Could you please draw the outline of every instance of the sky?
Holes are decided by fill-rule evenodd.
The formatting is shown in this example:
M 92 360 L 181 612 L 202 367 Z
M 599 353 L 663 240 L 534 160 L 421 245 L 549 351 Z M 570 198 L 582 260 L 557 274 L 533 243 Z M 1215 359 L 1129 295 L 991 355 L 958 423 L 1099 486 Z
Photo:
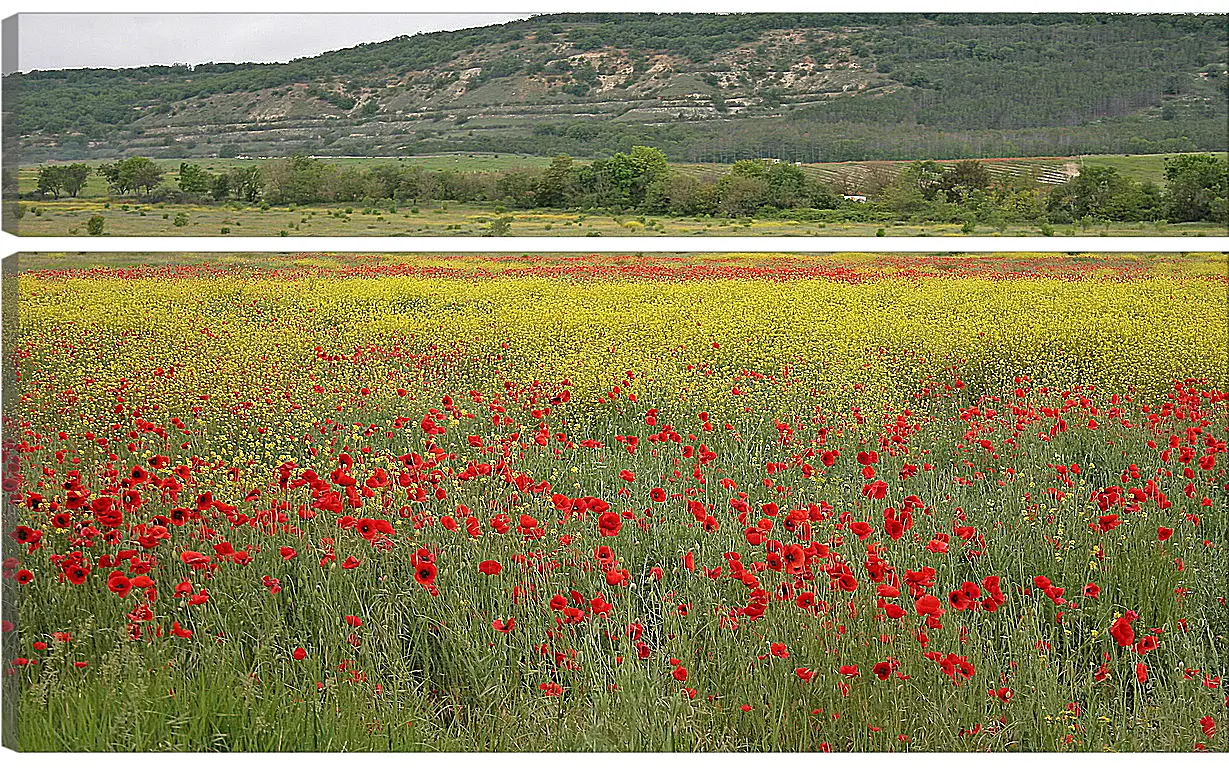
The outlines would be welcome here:
M 525 18 L 527 14 L 454 13 L 450 14 L 136 14 L 109 13 L 101 14 L 21 13 L 19 19 L 18 70 L 93 67 L 130 67 L 157 64 L 224 62 L 280 62 L 368 42 L 375 42 L 415 33 L 483 26 Z

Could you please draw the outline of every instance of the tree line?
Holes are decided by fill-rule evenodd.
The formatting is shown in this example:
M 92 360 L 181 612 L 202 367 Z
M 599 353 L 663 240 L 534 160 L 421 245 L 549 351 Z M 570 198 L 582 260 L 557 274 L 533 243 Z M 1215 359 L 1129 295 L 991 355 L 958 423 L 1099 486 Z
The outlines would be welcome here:
M 914 221 L 981 223 L 1003 221 L 1067 224 L 1086 221 L 1229 222 L 1229 163 L 1223 155 L 1189 154 L 1166 159 L 1164 185 L 1138 181 L 1109 166 L 1086 164 L 1078 175 L 1061 184 L 1044 185 L 1020 176 L 993 175 L 987 165 L 974 159 L 946 165 L 931 160 L 910 162 L 899 173 L 865 177 L 837 189 L 795 164 L 771 159 L 739 160 L 725 173 L 709 175 L 670 165 L 664 153 L 655 148 L 639 146 L 590 163 L 578 163 L 566 155 L 555 156 L 548 167 L 494 171 L 427 170 L 415 165 L 384 164 L 362 168 L 299 155 L 212 173 L 192 162 L 180 163 L 174 188 L 165 182 L 166 170 L 147 157 L 132 157 L 91 169 L 83 163 L 41 167 L 38 178 L 38 194 L 77 196 L 91 171 L 102 177 L 115 197 L 132 196 L 151 202 L 238 203 L 267 205 L 300 205 L 356 202 L 372 206 L 419 205 L 441 201 L 486 204 L 512 209 L 600 210 L 674 216 L 781 217 L 821 220 L 880 220 L 903 217 Z M 861 190 L 867 195 L 844 195 Z

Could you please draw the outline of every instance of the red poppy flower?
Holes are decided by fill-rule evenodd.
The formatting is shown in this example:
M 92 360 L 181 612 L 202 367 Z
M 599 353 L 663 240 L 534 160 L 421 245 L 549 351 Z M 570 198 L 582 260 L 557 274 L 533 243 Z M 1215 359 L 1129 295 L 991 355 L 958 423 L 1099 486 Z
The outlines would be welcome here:
M 426 587 L 433 586 L 438 571 L 437 567 L 434 563 L 428 562 L 421 562 L 417 567 L 415 573 L 415 578 L 418 583 Z
M 488 575 L 498 575 L 502 570 L 502 564 L 497 561 L 491 560 L 484 560 L 479 565 L 479 572 Z
M 109 574 L 107 582 L 108 589 L 123 598 L 127 596 L 132 587 L 130 580 L 125 576 L 123 572 L 117 570 Z
M 864 486 L 861 494 L 873 500 L 881 500 L 885 498 L 888 490 L 888 484 L 880 480 L 877 480 Z
M 622 528 L 622 519 L 619 514 L 612 511 L 608 511 L 601 514 L 598 519 L 598 526 L 599 534 L 604 537 L 616 536 Z
M 1159 643 L 1156 637 L 1152 635 L 1144 635 L 1135 645 L 1135 649 L 1138 654 L 1143 655 L 1159 647 Z
M 1210 716 L 1202 716 L 1199 722 L 1203 733 L 1209 737 L 1215 736 L 1216 732 L 1216 725 L 1214 719 Z
M 945 612 L 938 598 L 932 595 L 924 595 L 915 602 L 915 609 L 919 615 L 926 615 L 933 616 L 937 618 L 942 616 Z
M 497 619 L 492 622 L 493 629 L 505 634 L 511 632 L 515 625 L 515 620 L 511 616 L 507 620 Z
M 194 569 L 203 568 L 211 562 L 212 557 L 196 551 L 186 550 L 181 555 L 181 560 L 190 567 Z
M 1124 616 L 1117 619 L 1111 627 L 1110 634 L 1120 646 L 1125 647 L 1133 644 L 1135 640 L 1135 633 L 1131 625 L 1131 621 Z

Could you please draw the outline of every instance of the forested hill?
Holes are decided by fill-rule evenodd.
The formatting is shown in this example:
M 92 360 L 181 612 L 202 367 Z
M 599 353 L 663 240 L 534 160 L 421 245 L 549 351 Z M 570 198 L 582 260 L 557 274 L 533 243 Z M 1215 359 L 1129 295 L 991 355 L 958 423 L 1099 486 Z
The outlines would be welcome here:
M 644 144 L 660 147 L 676 161 L 722 161 L 763 156 L 805 161 L 1226 150 L 1229 28 L 1226 15 L 1029 14 L 564 14 L 539 16 L 502 25 L 401 37 L 280 64 L 240 64 L 44 71 L 5 77 L 5 101 L 26 162 L 142 154 L 156 156 L 406 155 L 448 151 L 486 151 L 599 156 Z

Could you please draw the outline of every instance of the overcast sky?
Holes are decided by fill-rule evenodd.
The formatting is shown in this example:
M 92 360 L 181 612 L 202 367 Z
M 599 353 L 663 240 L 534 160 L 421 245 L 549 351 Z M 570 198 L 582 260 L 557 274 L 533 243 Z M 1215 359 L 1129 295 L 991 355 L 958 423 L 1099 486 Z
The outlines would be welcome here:
M 280 62 L 368 42 L 376 42 L 414 33 L 475 27 L 525 18 L 527 14 L 134 14 L 111 13 L 99 14 L 21 13 L 19 19 L 19 70 L 95 67 L 129 67 L 156 64 L 223 62 Z

